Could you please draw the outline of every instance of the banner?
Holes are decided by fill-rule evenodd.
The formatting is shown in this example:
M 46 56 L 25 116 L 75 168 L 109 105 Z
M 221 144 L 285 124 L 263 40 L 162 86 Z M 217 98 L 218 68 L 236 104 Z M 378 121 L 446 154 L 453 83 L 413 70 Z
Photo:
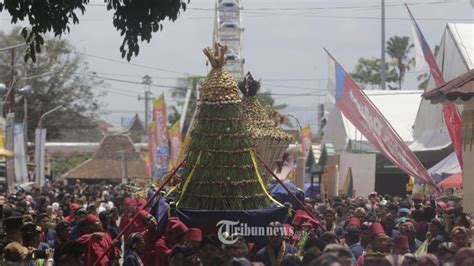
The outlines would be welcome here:
M 437 187 L 435 183 L 424 167 L 415 155 L 397 134 L 380 112 L 370 100 L 338 63 L 337 63 L 328 52 L 329 73 L 328 89 L 334 98 L 335 104 L 344 116 L 366 137 L 368 141 L 380 151 L 383 155 L 407 174 L 418 178 L 431 186 Z
M 153 119 L 156 125 L 155 138 L 156 147 L 155 160 L 156 169 L 157 173 L 156 177 L 159 181 L 162 179 L 168 170 L 169 162 L 169 149 L 167 127 L 166 108 L 164 96 L 163 92 L 159 97 L 154 99 L 153 104 Z
M 148 152 L 147 157 L 148 169 L 147 171 L 152 179 L 156 179 L 157 178 L 155 168 L 156 170 L 156 162 L 155 158 L 156 152 L 156 137 L 155 139 L 156 126 L 154 122 L 153 122 L 148 125 Z
M 36 162 L 35 181 L 38 186 L 43 187 L 45 184 L 45 170 L 44 172 L 45 166 L 45 152 L 46 132 L 47 134 L 46 129 L 36 129 L 35 132 L 35 160 Z
M 177 163 L 182 143 L 181 129 L 180 124 L 180 120 L 177 120 L 169 130 L 170 148 L 170 163 L 171 169 Z
M 301 129 L 300 135 L 301 147 L 301 151 L 304 157 L 308 156 L 312 143 L 312 139 L 311 130 L 309 125 L 308 125 Z
M 454 103 L 445 100 L 442 104 L 443 114 L 444 120 L 446 125 L 461 168 L 463 168 L 462 136 L 462 120 L 459 111 Z M 418 44 L 417 54 L 421 52 L 430 69 L 430 72 L 435 82 L 437 87 L 444 85 L 445 81 L 439 67 L 431 50 L 413 16 L 407 5 L 405 4 L 411 18 L 413 30 L 415 33 L 415 38 Z M 419 56 L 417 56 L 417 69 L 421 65 Z
M 351 167 L 349 167 L 344 184 L 341 191 L 341 195 L 349 196 L 349 197 L 353 198 L 353 178 L 352 171 Z
M 14 113 L 9 113 L 6 118 L 5 125 L 5 140 L 6 150 L 10 151 L 14 151 Z M 15 187 L 15 181 L 14 162 L 14 158 L 15 157 L 11 156 L 10 157 L 6 157 L 6 174 L 8 189 L 9 193 L 13 191 Z
M 15 178 L 17 183 L 25 183 L 29 181 L 28 178 L 27 162 L 26 161 L 25 146 L 24 139 L 25 141 L 24 132 L 24 128 L 22 123 L 16 123 L 14 131 L 14 166 Z

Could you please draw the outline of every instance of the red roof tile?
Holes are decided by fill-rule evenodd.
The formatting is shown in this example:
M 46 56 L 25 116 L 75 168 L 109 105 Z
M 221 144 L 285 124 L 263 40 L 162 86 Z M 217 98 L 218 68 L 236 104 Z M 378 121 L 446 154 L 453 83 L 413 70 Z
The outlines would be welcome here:
M 425 92 L 422 96 L 427 99 L 435 100 L 433 98 L 444 98 L 451 101 L 455 101 L 459 98 L 464 101 L 469 101 L 474 95 L 474 69 L 473 69 L 447 82 L 443 85 L 433 90 Z

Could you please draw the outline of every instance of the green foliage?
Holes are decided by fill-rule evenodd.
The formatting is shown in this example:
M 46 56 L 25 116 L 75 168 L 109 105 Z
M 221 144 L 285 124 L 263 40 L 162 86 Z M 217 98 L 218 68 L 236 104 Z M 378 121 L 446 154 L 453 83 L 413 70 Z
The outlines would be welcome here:
M 415 60 L 413 57 L 409 58 L 409 54 L 414 45 L 410 41 L 408 36 L 399 37 L 401 36 L 392 36 L 387 42 L 386 52 L 392 59 L 393 64 L 396 68 L 398 72 L 397 74 L 398 84 L 398 89 L 401 90 L 402 88 L 402 83 L 405 77 L 407 71 L 409 71 L 412 65 L 414 65 Z
M 70 32 L 70 25 L 79 24 L 79 19 L 78 14 L 84 14 L 90 0 L 60 1 L 22 0 L 23 1 L 0 0 L 0 12 L 5 10 L 12 18 L 10 23 L 15 24 L 21 21 L 29 23 L 30 28 L 23 28 L 21 33 L 28 47 L 24 58 L 27 62 L 30 58 L 34 63 L 37 57 L 36 53 L 40 53 L 45 42 L 44 37 L 46 33 L 53 33 L 55 37 L 60 37 Z M 186 3 L 181 0 L 157 1 L 134 1 L 112 0 L 104 0 L 108 11 L 113 10 L 114 14 L 113 19 L 113 24 L 123 37 L 123 41 L 120 50 L 124 58 L 126 55 L 128 62 L 133 55 L 137 56 L 139 52 L 139 42 L 145 41 L 150 42 L 152 33 L 163 30 L 163 21 L 167 19 L 175 22 L 181 9 L 186 10 Z
M 87 154 L 76 152 L 74 152 L 74 153 L 66 155 L 67 154 L 60 153 L 56 153 L 53 155 L 54 165 L 54 172 L 56 176 L 60 176 L 65 173 L 78 166 L 78 165 L 91 158 L 92 154 Z
M 88 66 L 82 55 L 71 46 L 68 41 L 51 38 L 46 38 L 43 52 L 37 56 L 36 63 L 26 63 L 19 57 L 15 57 L 14 88 L 18 89 L 29 84 L 32 88 L 33 93 L 28 99 L 28 117 L 29 139 L 33 141 L 34 128 L 36 128 L 42 114 L 58 106 L 63 106 L 66 110 L 60 110 L 49 115 L 43 122 L 43 127 L 48 129 L 48 139 L 60 138 L 60 129 L 76 128 L 79 119 L 91 119 L 96 117 L 101 106 L 100 98 L 106 92 L 97 90 L 105 84 L 84 73 L 88 71 Z M 12 85 L 10 63 L 11 57 L 10 53 L 0 53 L 0 83 L 5 83 L 8 87 Z M 0 43 L 6 46 L 14 45 L 21 41 L 20 30 L 17 26 L 9 35 L 0 31 Z M 21 119 L 24 114 L 22 104 L 24 97 L 18 97 L 15 109 L 17 119 Z M 67 115 L 72 113 L 79 114 L 75 116 Z M 37 75 L 41 77 L 29 78 Z
M 410 42 L 409 37 L 405 36 L 393 36 L 386 42 L 386 52 L 389 56 L 389 63 L 386 62 L 386 81 L 389 88 L 393 90 L 401 90 L 403 81 L 407 72 L 414 63 L 414 58 L 409 56 L 411 50 L 414 46 Z M 354 80 L 358 82 L 363 89 L 375 89 L 380 87 L 381 83 L 381 59 L 377 58 L 360 58 L 355 67 L 355 69 L 351 74 Z M 394 83 L 397 84 L 393 86 L 389 83 Z
M 373 89 L 378 88 L 381 84 L 381 59 L 377 58 L 370 58 L 372 59 L 364 58 L 359 58 L 358 62 L 353 73 L 351 73 L 352 78 L 364 89 Z M 397 75 L 396 70 L 392 68 L 386 63 L 386 71 L 387 83 L 397 81 Z
M 228 209 L 242 210 L 268 207 L 270 203 L 258 181 L 251 156 L 251 139 L 241 118 L 242 114 L 241 106 L 234 104 L 227 104 L 222 106 L 212 105 L 201 105 L 195 127 L 193 131 L 186 164 L 183 171 L 183 176 L 189 179 L 189 184 L 183 193 L 180 202 L 180 207 L 221 210 Z

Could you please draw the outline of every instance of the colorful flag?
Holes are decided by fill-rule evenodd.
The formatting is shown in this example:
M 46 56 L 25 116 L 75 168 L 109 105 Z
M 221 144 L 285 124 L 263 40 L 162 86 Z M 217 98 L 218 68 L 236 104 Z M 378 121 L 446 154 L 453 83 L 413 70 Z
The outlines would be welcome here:
M 461 168 L 463 167 L 462 136 L 462 120 L 459 111 L 454 103 L 447 101 L 442 103 L 443 112 L 443 116 L 455 151 Z M 429 66 L 431 74 L 434 79 L 437 87 L 442 86 L 445 82 L 445 81 L 439 67 L 431 50 L 426 40 L 411 12 L 406 4 L 405 4 L 410 16 L 412 23 L 413 29 L 415 33 L 415 37 L 421 49 L 424 59 Z M 419 58 L 417 58 L 417 67 L 422 64 L 418 62 L 420 58 Z
M 311 130 L 309 125 L 308 125 L 303 128 L 302 128 L 300 133 L 301 145 L 301 151 L 304 157 L 306 157 L 309 153 L 312 143 L 312 139 Z
M 398 135 L 371 101 L 339 64 L 335 60 L 328 52 L 329 73 L 328 88 L 335 100 L 335 104 L 341 112 L 367 139 L 370 143 L 374 146 L 388 159 L 409 175 L 415 176 L 428 185 L 436 187 L 435 183 L 424 167 L 415 155 Z
M 169 149 L 167 128 L 166 107 L 164 96 L 163 92 L 159 97 L 154 99 L 153 104 L 153 119 L 155 123 L 156 127 L 155 135 L 156 147 L 155 160 L 157 174 L 156 177 L 159 181 L 163 178 L 168 170 L 169 162 Z
M 148 150 L 147 161 L 149 169 L 148 170 L 149 175 L 152 179 L 156 179 L 157 178 L 155 174 L 156 174 L 155 167 L 156 169 L 156 158 L 155 160 L 156 152 L 156 133 L 155 135 L 156 128 L 156 124 L 153 122 L 148 125 Z
M 180 120 L 177 120 L 169 130 L 170 146 L 170 163 L 171 167 L 175 166 L 178 160 L 182 143 L 182 139 L 180 127 Z
M 353 181 L 352 170 L 350 166 L 349 168 L 346 177 L 341 193 L 341 195 L 345 195 L 351 197 L 352 199 L 353 195 Z

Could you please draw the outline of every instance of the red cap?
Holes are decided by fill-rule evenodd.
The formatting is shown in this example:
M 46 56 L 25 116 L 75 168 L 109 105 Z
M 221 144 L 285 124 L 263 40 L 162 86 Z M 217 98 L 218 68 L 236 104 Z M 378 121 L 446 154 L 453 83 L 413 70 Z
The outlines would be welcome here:
M 148 214 L 150 213 L 145 210 L 140 210 L 138 214 L 138 218 L 142 219 L 140 220 L 144 220 L 150 215 Z
M 409 249 L 408 239 L 407 236 L 401 235 L 399 235 L 394 238 L 393 243 L 394 248 L 397 248 L 407 250 Z
M 319 226 L 319 222 L 314 219 L 310 216 L 303 210 L 296 210 L 292 223 L 294 225 L 301 225 L 304 223 L 310 223 L 314 226 L 312 227 L 317 227 Z
M 86 221 L 88 225 L 89 223 L 89 225 L 93 223 L 97 220 L 97 216 L 93 215 L 94 214 L 89 214 L 88 216 L 87 214 Z
M 370 238 L 371 237 L 375 237 L 380 234 L 385 234 L 384 230 L 381 224 L 379 223 L 374 223 L 370 225 L 368 229 Z
M 347 224 L 347 226 L 356 226 L 360 227 L 361 226 L 360 219 L 355 217 L 351 217 L 353 218 L 350 218 Z
M 79 209 L 79 204 L 75 203 L 73 203 L 70 205 L 70 209 L 73 213 L 74 212 L 78 209 Z
M 185 234 L 189 231 L 188 227 L 177 218 L 175 217 L 173 217 L 168 219 L 168 226 L 167 230 L 168 232 L 172 232 L 178 235 Z
M 198 228 L 189 228 L 186 238 L 188 242 L 192 242 L 190 241 L 197 242 L 201 242 L 202 240 L 202 234 L 200 229 Z

